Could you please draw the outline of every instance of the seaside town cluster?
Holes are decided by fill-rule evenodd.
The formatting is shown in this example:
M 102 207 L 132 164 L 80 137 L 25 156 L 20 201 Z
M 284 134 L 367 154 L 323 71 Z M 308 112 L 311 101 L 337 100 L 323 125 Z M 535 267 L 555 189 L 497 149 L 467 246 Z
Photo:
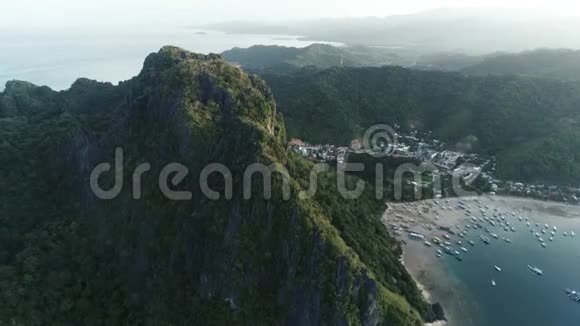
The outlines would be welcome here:
M 303 157 L 312 161 L 324 163 L 342 164 L 348 161 L 348 155 L 352 153 L 359 154 L 389 149 L 383 155 L 395 158 L 415 160 L 421 164 L 425 163 L 431 164 L 437 168 L 435 172 L 442 176 L 459 174 L 463 176 L 477 175 L 483 186 L 479 187 L 481 191 L 491 195 L 505 195 L 563 202 L 576 205 L 580 204 L 580 188 L 540 184 L 527 184 L 506 180 L 501 180 L 495 177 L 496 165 L 495 157 L 488 157 L 470 152 L 472 145 L 476 140 L 468 137 L 454 146 L 449 145 L 433 137 L 431 132 L 421 133 L 415 130 L 408 133 L 401 132 L 399 126 L 395 125 L 397 142 L 388 147 L 384 145 L 369 149 L 363 148 L 361 141 L 357 139 L 352 140 L 349 146 L 340 146 L 333 144 L 319 144 L 315 145 L 309 144 L 299 139 L 292 139 L 288 144 L 291 149 Z

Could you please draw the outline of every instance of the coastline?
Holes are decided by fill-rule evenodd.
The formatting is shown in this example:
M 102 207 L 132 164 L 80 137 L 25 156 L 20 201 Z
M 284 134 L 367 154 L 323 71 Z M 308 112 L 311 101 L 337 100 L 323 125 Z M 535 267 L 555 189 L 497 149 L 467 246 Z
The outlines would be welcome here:
M 422 296 L 424 297 L 426 301 L 432 304 L 437 303 L 432 301 L 432 295 L 421 282 L 417 279 L 406 265 L 405 262 L 404 258 L 401 258 L 400 262 L 410 275 L 420 291 L 421 291 Z M 447 324 L 447 320 L 439 320 L 441 321 L 437 321 L 430 323 L 426 323 L 423 325 L 428 326 L 443 326 Z M 447 311 L 445 311 L 445 318 L 449 318 Z
M 383 214 L 383 223 L 392 233 L 397 226 L 403 225 L 408 228 L 398 231 L 396 237 L 402 242 L 403 254 L 401 258 L 402 263 L 412 277 L 425 298 L 429 303 L 439 303 L 443 306 L 447 321 L 440 321 L 425 325 L 430 326 L 459 326 L 478 325 L 480 309 L 478 303 L 473 299 L 473 295 L 455 275 L 450 265 L 458 263 L 454 261 L 446 264 L 445 259 L 435 257 L 437 248 L 425 246 L 424 241 L 416 241 L 408 238 L 407 232 L 414 232 L 425 236 L 425 241 L 430 241 L 435 237 L 442 237 L 444 233 L 441 228 L 452 230 L 466 221 L 465 211 L 456 209 L 460 201 L 475 206 L 479 204 L 516 212 L 523 215 L 529 215 L 531 222 L 556 224 L 565 228 L 573 227 L 577 228 L 580 222 L 580 207 L 557 202 L 550 202 L 532 199 L 514 197 L 488 196 L 440 199 L 439 202 L 445 202 L 445 206 L 452 207 L 444 210 L 435 204 L 435 200 L 427 200 L 411 203 L 388 203 L 389 207 Z

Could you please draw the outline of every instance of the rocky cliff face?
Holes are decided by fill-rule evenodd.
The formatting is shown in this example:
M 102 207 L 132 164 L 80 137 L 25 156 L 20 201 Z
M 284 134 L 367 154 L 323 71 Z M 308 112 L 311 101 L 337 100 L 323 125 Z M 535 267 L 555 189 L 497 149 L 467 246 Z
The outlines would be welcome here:
M 422 301 L 415 286 L 398 263 L 396 245 L 375 219 L 383 259 L 354 240 L 363 230 L 347 230 L 348 223 L 338 227 L 335 221 L 347 221 L 347 207 L 327 207 L 315 199 L 299 199 L 298 192 L 303 189 L 308 165 L 285 150 L 285 128 L 268 87 L 259 78 L 251 77 L 214 55 L 198 55 L 173 47 L 167 47 L 147 58 L 140 76 L 116 86 L 79 79 L 68 91 L 60 92 L 20 82 L 11 83 L 0 96 L 1 189 L 0 202 L 0 322 L 30 325 L 115 324 L 180 325 L 184 324 L 217 325 L 245 324 L 258 325 L 420 325 L 419 309 L 426 319 L 433 318 L 431 308 Z M 115 148 L 123 148 L 123 190 L 112 200 L 98 199 L 88 186 L 90 172 L 100 162 L 114 162 Z M 243 171 L 254 162 L 284 165 L 289 171 L 290 199 L 282 198 L 284 179 L 275 173 L 271 199 L 264 199 L 261 182 L 254 182 L 251 200 L 243 197 Z M 158 178 L 163 167 L 176 161 L 187 167 L 189 174 L 171 189 L 192 191 L 191 200 L 169 200 L 159 191 Z M 209 176 L 209 186 L 223 195 L 217 200 L 206 199 L 199 188 L 199 175 L 208 163 L 221 163 L 230 169 L 233 188 L 231 200 L 224 198 L 225 181 L 218 174 Z M 134 170 L 145 161 L 152 166 L 142 177 L 142 199 L 133 199 Z M 113 185 L 114 178 L 110 172 L 99 181 L 104 185 Z M 385 263 L 377 270 L 372 259 L 383 262 L 389 256 L 393 264 Z

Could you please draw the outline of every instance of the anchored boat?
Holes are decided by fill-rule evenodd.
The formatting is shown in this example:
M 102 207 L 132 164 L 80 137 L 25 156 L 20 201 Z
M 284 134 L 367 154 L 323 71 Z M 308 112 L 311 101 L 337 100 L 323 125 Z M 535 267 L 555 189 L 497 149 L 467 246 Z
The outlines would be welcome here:
M 540 276 L 543 275 L 543 271 L 537 267 L 535 266 L 527 265 L 529 266 L 527 266 L 529 270 Z

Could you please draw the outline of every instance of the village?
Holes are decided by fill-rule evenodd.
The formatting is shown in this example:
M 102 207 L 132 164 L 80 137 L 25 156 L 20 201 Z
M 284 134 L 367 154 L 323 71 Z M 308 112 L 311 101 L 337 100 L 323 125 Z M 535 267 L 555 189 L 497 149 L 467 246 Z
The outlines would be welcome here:
M 434 138 L 430 132 L 422 133 L 415 130 L 408 133 L 401 132 L 401 128 L 395 124 L 397 142 L 388 146 L 382 145 L 366 150 L 359 139 L 352 140 L 349 146 L 341 146 L 333 144 L 309 144 L 299 139 L 292 139 L 288 144 L 293 151 L 305 158 L 312 161 L 321 163 L 340 164 L 348 162 L 348 154 L 374 153 L 385 150 L 384 155 L 395 158 L 410 159 L 436 167 L 434 173 L 442 177 L 460 174 L 466 180 L 477 179 L 478 190 L 489 195 L 500 195 L 557 201 L 576 205 L 580 205 L 580 188 L 540 184 L 535 185 L 505 180 L 501 180 L 496 177 L 496 160 L 494 156 L 489 157 L 470 152 L 473 140 L 468 138 L 452 146 Z M 444 190 L 442 194 L 436 194 L 436 198 L 444 197 L 449 192 Z

